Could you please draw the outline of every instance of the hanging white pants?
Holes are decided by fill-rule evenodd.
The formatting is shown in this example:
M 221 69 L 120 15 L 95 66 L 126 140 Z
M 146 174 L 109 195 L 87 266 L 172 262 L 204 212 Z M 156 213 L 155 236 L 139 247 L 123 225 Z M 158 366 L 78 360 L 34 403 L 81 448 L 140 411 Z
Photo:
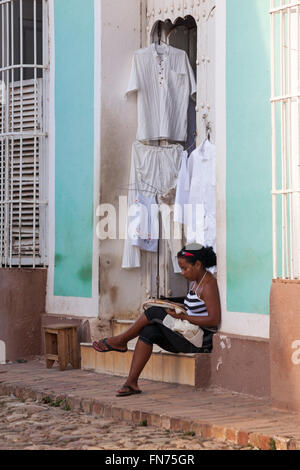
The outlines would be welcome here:
M 128 228 L 130 228 L 134 214 L 132 214 L 132 208 L 135 204 L 137 194 L 142 194 L 144 198 L 152 199 L 157 196 L 163 196 L 171 189 L 176 187 L 177 181 L 182 159 L 183 147 L 179 144 L 160 147 L 146 145 L 136 141 L 132 147 L 131 167 L 128 200 L 128 210 L 130 215 L 127 219 L 126 237 L 124 247 L 122 266 L 124 268 L 137 268 L 141 266 L 140 253 L 140 248 L 131 244 L 137 242 L 132 240 L 128 233 Z M 146 231 L 141 227 L 141 233 Z M 152 230 L 148 228 L 150 234 Z M 144 216 L 142 219 L 146 220 Z

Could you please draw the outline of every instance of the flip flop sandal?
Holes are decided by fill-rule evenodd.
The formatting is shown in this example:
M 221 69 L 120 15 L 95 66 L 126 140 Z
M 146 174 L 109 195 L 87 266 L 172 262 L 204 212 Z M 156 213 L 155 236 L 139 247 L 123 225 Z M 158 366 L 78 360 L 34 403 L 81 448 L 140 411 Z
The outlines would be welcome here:
M 134 389 L 130 386 L 124 386 L 123 389 L 127 389 L 129 391 L 122 393 L 124 392 L 120 392 L 115 396 L 119 397 L 122 397 L 127 396 L 140 394 L 143 392 L 140 390 L 136 390 Z
M 114 351 L 121 353 L 125 353 L 129 350 L 126 348 L 126 350 L 121 350 L 114 348 L 107 343 L 107 338 L 103 339 L 102 340 L 93 342 L 93 348 L 98 352 L 102 353 Z M 98 345 L 101 343 L 107 348 L 105 350 L 101 350 Z

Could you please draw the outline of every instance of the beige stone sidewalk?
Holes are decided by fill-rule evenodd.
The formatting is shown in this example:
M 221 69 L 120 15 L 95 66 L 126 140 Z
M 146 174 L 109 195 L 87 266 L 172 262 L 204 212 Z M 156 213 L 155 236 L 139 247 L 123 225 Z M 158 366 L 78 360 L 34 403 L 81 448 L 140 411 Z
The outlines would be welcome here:
M 251 445 L 259 449 L 300 450 L 300 415 L 279 410 L 272 408 L 267 400 L 216 389 L 196 390 L 192 387 L 140 380 L 140 386 L 143 391 L 141 395 L 118 398 L 114 394 L 125 380 L 119 377 L 98 374 L 94 372 L 69 369 L 62 372 L 55 366 L 51 369 L 46 369 L 44 362 L 39 359 L 22 364 L 0 365 L 0 394 L 8 395 L 12 394 L 21 399 L 32 398 L 39 400 L 48 397 L 53 400 L 64 399 L 72 411 L 82 411 L 89 414 L 136 423 L 146 422 L 150 425 L 173 431 L 193 432 L 201 437 L 217 439 L 243 446 Z

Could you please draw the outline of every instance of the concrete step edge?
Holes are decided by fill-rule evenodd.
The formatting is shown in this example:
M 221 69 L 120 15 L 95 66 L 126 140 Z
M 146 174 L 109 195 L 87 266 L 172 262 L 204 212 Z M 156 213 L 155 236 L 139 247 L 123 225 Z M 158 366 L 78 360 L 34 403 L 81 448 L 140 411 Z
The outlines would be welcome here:
M 163 350 L 160 347 L 159 350 L 158 350 L 154 348 L 153 353 L 154 354 L 160 354 L 168 356 L 179 357 L 185 357 L 196 358 L 197 355 L 195 354 L 187 354 L 179 353 L 177 354 L 173 353 Z M 134 351 L 135 345 L 136 340 L 132 340 L 134 341 L 128 343 L 128 351 Z M 84 347 L 88 347 L 93 349 L 92 343 L 80 343 L 80 346 Z M 97 353 L 97 351 L 94 352 Z
M 132 422 L 136 424 L 146 423 L 152 426 L 172 431 L 193 432 L 203 438 L 210 439 L 215 439 L 224 442 L 228 442 L 242 446 L 251 446 L 263 450 L 300 450 L 300 440 L 290 437 L 286 437 L 278 435 L 268 435 L 257 432 L 252 432 L 245 429 L 239 429 L 237 426 L 233 428 L 225 424 L 213 424 L 206 420 L 197 419 L 194 421 L 189 418 L 185 418 L 161 414 L 157 414 L 136 409 L 134 410 L 128 409 L 128 405 L 122 406 L 121 402 L 118 406 L 114 406 L 107 402 L 102 402 L 93 398 L 86 398 L 67 394 L 62 396 L 50 391 L 45 392 L 37 391 L 30 387 L 2 382 L 0 385 L 0 394 L 8 396 L 13 395 L 22 400 L 29 398 L 35 399 L 40 403 L 45 397 L 50 398 L 54 401 L 59 398 L 65 400 L 64 404 L 69 406 L 70 410 L 96 416 L 116 419 L 120 421 Z

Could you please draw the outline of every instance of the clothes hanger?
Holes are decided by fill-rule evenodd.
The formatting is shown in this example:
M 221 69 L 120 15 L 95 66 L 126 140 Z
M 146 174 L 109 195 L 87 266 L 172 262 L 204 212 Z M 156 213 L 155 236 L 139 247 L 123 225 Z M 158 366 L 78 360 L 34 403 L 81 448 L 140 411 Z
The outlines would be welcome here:
M 212 133 L 211 122 L 209 121 L 207 121 L 208 115 L 204 113 L 202 117 L 205 123 L 206 133 L 206 138 L 210 143 L 211 141 L 211 131 Z
M 155 42 L 155 44 L 161 45 L 161 43 L 165 44 L 165 45 L 169 46 L 169 44 L 163 40 L 161 38 L 162 33 L 161 28 L 161 22 L 158 23 L 157 34 L 158 38 Z
M 133 191 L 141 193 L 151 193 L 155 195 L 158 194 L 163 194 L 159 189 L 143 180 L 143 178 L 141 178 L 141 183 L 147 187 L 148 188 L 150 188 L 146 190 L 146 189 L 143 190 L 138 187 L 138 185 L 134 184 L 134 187 L 129 187 L 133 185 L 129 185 L 126 187 L 120 189 L 126 189 L 129 191 Z
M 146 186 L 147 186 L 152 189 L 145 190 L 147 189 L 141 190 L 136 184 L 127 186 L 121 187 L 119 189 L 128 191 L 133 191 L 141 193 L 151 193 L 155 195 L 157 194 L 157 192 L 156 188 L 146 182 L 142 180 L 142 183 Z
M 161 22 L 158 22 L 158 28 L 157 32 L 158 36 L 158 45 L 162 44 L 161 43 Z
M 155 41 L 155 44 L 162 45 L 159 43 L 162 43 L 168 46 L 169 46 L 169 44 L 160 38 L 160 39 Z
M 153 191 L 148 190 L 150 191 L 143 190 L 140 192 L 148 192 L 153 193 L 157 195 L 158 194 L 163 194 L 161 190 L 160 190 L 154 186 L 150 184 L 143 180 L 143 178 L 141 178 L 141 182 L 149 188 L 153 189 L 151 190 Z
M 210 122 L 208 122 L 206 128 L 206 137 L 209 142 L 211 142 L 211 126 Z
M 215 9 L 216 9 L 216 5 L 212 7 L 206 19 L 207 22 L 208 20 L 212 14 Z

